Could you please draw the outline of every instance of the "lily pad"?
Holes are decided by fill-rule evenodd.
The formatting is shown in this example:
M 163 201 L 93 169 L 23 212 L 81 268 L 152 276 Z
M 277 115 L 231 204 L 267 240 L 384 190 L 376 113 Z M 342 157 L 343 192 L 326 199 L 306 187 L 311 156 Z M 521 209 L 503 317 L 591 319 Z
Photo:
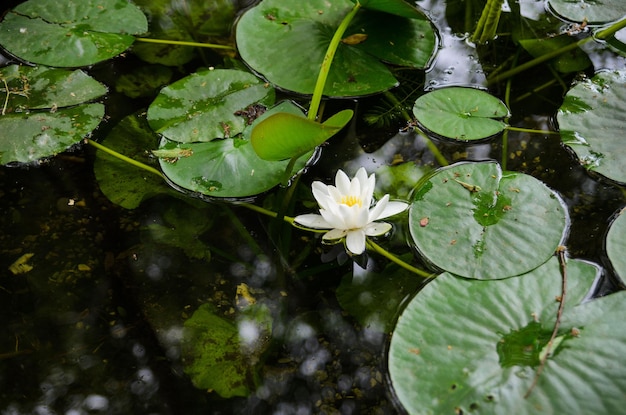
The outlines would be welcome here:
M 542 355 L 553 330 L 559 303 L 554 299 L 562 295 L 562 279 L 557 258 L 553 259 L 524 276 L 489 282 L 463 279 L 448 273 L 441 274 L 417 294 L 400 316 L 391 340 L 389 355 L 389 367 L 392 385 L 398 398 L 409 414 L 438 413 L 523 414 L 550 413 L 619 413 L 623 405 L 623 392 L 626 387 L 625 368 L 622 357 L 626 352 L 625 291 L 581 304 L 599 269 L 585 261 L 569 260 L 566 267 L 567 279 L 565 306 L 557 335 L 546 364 L 529 396 L 525 397 L 531 387 Z
M 135 40 L 134 35 L 145 33 L 147 29 L 147 20 L 142 11 L 133 4 L 125 0 L 84 0 L 73 2 L 59 2 L 55 0 L 29 0 L 10 10 L 0 24 L 0 45 L 19 58 L 29 62 L 58 67 L 77 67 L 91 65 L 111 58 L 125 51 Z
M 237 26 L 236 37 L 239 53 L 246 63 L 278 87 L 308 95 L 313 92 L 318 73 L 331 39 L 341 21 L 354 5 L 350 0 L 341 0 L 330 2 L 322 0 L 312 0 L 304 2 L 297 0 L 266 0 L 244 13 Z M 395 16 L 387 13 L 361 10 L 346 31 L 346 37 L 339 46 L 331 66 L 324 94 L 336 97 L 361 96 L 384 91 L 396 85 L 397 81 L 380 59 L 392 61 L 393 55 L 402 60 L 394 63 L 409 64 L 413 67 L 422 68 L 427 65 L 435 49 L 436 39 L 432 26 L 425 18 L 417 19 Z M 393 22 L 394 30 L 380 30 L 380 19 Z M 379 50 L 384 50 L 385 56 L 377 56 Z M 348 36 L 358 34 L 356 38 Z M 412 48 L 405 48 L 408 43 Z
M 606 250 L 608 258 L 609 259 L 614 270 L 622 280 L 626 280 L 626 207 L 620 210 L 611 224 L 606 237 Z
M 30 162 L 62 152 L 77 143 L 96 128 L 104 116 L 104 105 L 97 103 L 84 103 L 106 94 L 106 87 L 79 70 L 73 71 L 40 67 L 10 66 L 0 69 L 0 100 L 3 104 L 0 119 L 0 165 L 12 162 Z
M 611 22 L 617 20 L 626 14 L 626 4 L 621 0 L 597 0 L 593 1 L 579 0 L 548 0 L 549 7 L 560 17 L 567 20 L 579 23 L 585 21 L 592 24 L 599 24 Z
M 624 122 L 623 121 L 624 107 L 623 103 L 626 102 L 626 71 L 599 72 L 593 78 L 582 81 L 569 90 L 557 114 L 557 119 L 560 129 L 562 141 L 576 153 L 581 164 L 586 168 L 621 183 L 626 183 L 626 164 L 624 160 L 626 156 L 626 148 L 623 141 Z
M 194 192 L 213 197 L 239 198 L 253 196 L 264 192 L 281 183 L 289 161 L 267 161 L 259 158 L 248 139 L 237 137 L 233 138 L 216 140 L 208 143 L 193 143 L 183 144 L 170 141 L 164 138 L 161 142 L 159 149 L 174 152 L 172 156 L 160 158 L 161 169 L 167 177 L 175 186 Z M 302 169 L 311 155 L 302 156 L 296 163 L 295 171 Z
M 424 19 L 424 15 L 417 9 L 405 1 L 403 0 L 359 0 L 359 2 L 365 9 L 380 11 L 391 14 L 408 18 L 419 19 Z M 358 0 L 350 0 L 354 3 Z
M 506 123 L 500 120 L 510 115 L 508 109 L 504 103 L 497 98 L 483 91 L 470 88 L 450 87 L 436 90 L 423 95 L 415 101 L 413 112 L 418 122 L 426 129 L 439 136 L 462 141 L 468 141 L 484 139 L 499 133 L 507 127 Z
M 568 221 L 566 208 L 558 196 L 540 181 L 526 174 L 505 171 L 495 162 L 461 163 L 440 169 L 426 179 L 415 189 L 409 215 L 409 227 L 414 246 L 424 258 L 438 268 L 464 277 L 480 279 L 491 279 L 504 278 L 525 273 L 539 266 L 551 257 L 563 238 Z
M 94 166 L 94 172 L 101 191 L 109 200 L 127 209 L 135 209 L 143 201 L 155 195 L 168 193 L 178 195 L 179 193 L 171 189 L 162 178 L 148 172 L 119 159 L 103 151 L 97 151 Z M 149 165 L 156 164 L 155 157 L 150 158 L 147 150 L 153 148 L 158 139 L 154 133 L 149 127 L 144 117 L 134 114 L 126 117 L 116 125 L 102 142 L 105 146 L 133 159 Z
M 150 17 L 149 25 L 150 37 L 156 39 L 164 39 L 178 41 L 204 42 L 217 43 L 227 41 L 230 34 L 232 22 L 235 16 L 234 2 L 230 0 L 196 0 L 183 3 L 170 0 L 135 0 L 134 3 L 141 7 Z M 146 62 L 155 63 L 171 66 L 177 66 L 185 64 L 195 57 L 198 49 L 190 46 L 142 42 L 138 41 L 133 46 L 133 53 Z
M 271 334 L 272 323 L 269 309 L 263 305 L 254 305 L 240 315 L 237 323 L 229 321 L 218 315 L 211 305 L 205 304 L 197 309 L 185 323 L 182 345 L 182 353 L 186 372 L 196 387 L 213 391 L 225 398 L 237 396 L 247 396 L 256 384 L 256 367 L 261 355 L 268 345 L 265 341 Z M 241 338 L 240 334 L 242 330 L 248 336 Z M 257 333 L 256 337 L 250 338 L 251 333 Z
M 252 74 L 238 70 L 216 69 L 196 72 L 164 88 L 150 106 L 147 115 L 150 126 L 158 133 L 170 140 L 182 143 L 207 142 L 219 138 L 233 137 L 243 131 L 244 127 L 252 122 L 242 114 L 252 104 L 268 106 L 274 104 L 274 89 L 265 84 Z

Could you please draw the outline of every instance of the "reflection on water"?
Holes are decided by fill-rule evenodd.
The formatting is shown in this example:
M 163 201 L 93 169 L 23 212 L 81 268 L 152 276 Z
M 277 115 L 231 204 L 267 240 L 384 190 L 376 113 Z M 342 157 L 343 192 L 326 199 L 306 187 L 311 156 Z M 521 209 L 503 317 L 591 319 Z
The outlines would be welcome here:
M 332 292 L 349 263 L 334 273 L 286 282 L 279 274 L 272 250 L 260 237 L 249 241 L 228 222 L 232 214 L 226 206 L 182 202 L 176 199 L 164 198 L 147 203 L 143 209 L 132 212 L 117 208 L 100 195 L 81 152 L 40 168 L 0 170 L 3 212 L 0 252 L 5 269 L 24 252 L 33 252 L 31 271 L 18 275 L 3 274 L 0 291 L 3 323 L 0 339 L 0 407 L 3 414 L 178 413 L 182 407 L 188 413 L 312 413 L 321 411 L 355 413 L 366 407 L 377 407 L 382 414 L 395 412 L 386 397 L 381 351 L 384 347 L 384 337 L 381 332 L 362 329 L 338 306 Z M 251 301 L 269 306 L 274 320 L 271 349 L 263 367 L 258 388 L 249 399 L 221 400 L 194 387 L 184 373 L 181 357 L 182 324 L 203 302 L 214 305 L 222 317 L 232 318 Z M 191 238 L 211 252 L 211 259 L 192 257 L 179 241 L 165 240 L 156 225 L 182 230 L 178 239 Z M 243 349 L 252 349 L 265 338 L 254 320 L 240 318 L 237 328 Z M 237 210 L 241 228 L 256 236 L 265 232 L 259 218 Z M 200 234 L 185 231 L 186 222 L 180 218 L 204 219 L 215 224 Z M 69 207 L 68 200 L 82 201 Z

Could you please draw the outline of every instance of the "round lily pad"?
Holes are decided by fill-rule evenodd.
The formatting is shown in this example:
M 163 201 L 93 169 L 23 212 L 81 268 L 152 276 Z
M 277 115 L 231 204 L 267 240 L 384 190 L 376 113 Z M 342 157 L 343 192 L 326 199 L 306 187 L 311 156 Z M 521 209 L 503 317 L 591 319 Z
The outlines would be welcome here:
M 557 15 L 564 19 L 575 22 L 586 22 L 594 24 L 599 24 L 611 22 L 617 20 L 626 14 L 626 3 L 622 0 L 606 0 L 596 1 L 574 0 L 549 0 L 548 5 Z
M 554 258 L 542 266 L 522 276 L 496 281 L 480 281 L 463 279 L 447 273 L 438 276 L 414 297 L 400 316 L 391 340 L 388 359 L 391 383 L 396 395 L 409 414 L 452 414 L 456 413 L 505 414 L 564 414 L 621 413 L 623 406 L 623 392 L 626 388 L 625 367 L 623 357 L 626 351 L 625 291 L 580 304 L 598 272 L 597 267 L 583 261 L 569 260 L 566 266 L 566 301 L 558 331 L 545 366 L 531 391 L 531 386 L 554 327 L 559 302 L 554 298 L 562 296 L 562 279 L 558 259 Z
M 354 6 L 353 2 L 346 0 L 329 1 L 321 0 L 265 0 L 244 14 L 237 25 L 236 38 L 239 53 L 246 63 L 278 87 L 304 94 L 312 94 L 326 52 L 332 37 L 343 18 Z M 397 81 L 389 70 L 380 60 L 421 68 L 426 66 L 435 49 L 436 39 L 433 28 L 427 18 L 409 18 L 382 12 L 360 10 L 352 24 L 345 33 L 344 41 L 340 44 L 332 62 L 324 94 L 337 97 L 360 96 L 384 91 L 396 85 Z M 380 30 L 381 27 L 393 27 L 395 30 Z M 385 21 L 385 25 L 381 25 L 381 18 Z M 384 51 L 384 56 L 380 55 L 379 51 Z
M 217 69 L 196 72 L 164 88 L 150 106 L 147 115 L 150 126 L 158 133 L 171 140 L 183 143 L 206 142 L 219 138 L 233 137 L 243 131 L 244 127 L 252 123 L 253 119 L 247 116 L 249 112 L 248 108 L 253 105 L 269 106 L 274 103 L 274 89 L 264 83 L 252 74 L 240 70 Z
M 147 31 L 147 19 L 141 10 L 127 0 L 85 0 L 77 1 L 29 0 L 9 11 L 0 25 L 0 45 L 17 57 L 29 62 L 58 67 L 77 67 L 91 65 L 111 58 L 125 51 L 135 40 L 134 35 L 141 34 Z
M 563 238 L 568 221 L 566 208 L 558 196 L 540 181 L 528 175 L 514 172 L 503 172 L 499 164 L 492 162 L 460 163 L 438 170 L 415 189 L 409 213 L 409 226 L 413 244 L 422 256 L 436 267 L 464 277 L 480 279 L 498 279 L 525 273 L 537 267 L 549 259 Z
M 598 173 L 620 183 L 626 183 L 626 147 L 623 142 L 624 121 L 623 123 L 624 105 L 626 98 L 626 71 L 611 71 L 597 73 L 593 78 L 582 81 L 569 90 L 557 114 L 557 119 L 560 129 L 562 141 L 576 153 L 581 164 L 587 169 Z
M 626 280 L 626 207 L 620 210 L 611 224 L 606 237 L 606 250 L 608 258 L 609 259 L 614 270 L 622 280 Z
M 0 164 L 6 164 L 12 162 L 30 162 L 59 153 L 80 141 L 97 127 L 104 115 L 104 105 L 97 103 L 84 103 L 106 94 L 106 88 L 101 84 L 80 70 L 74 71 L 41 67 L 30 67 L 11 65 L 0 70 L 0 78 L 6 82 L 6 86 L 0 83 L 0 100 L 3 104 L 0 119 Z
M 439 136 L 462 141 L 467 141 L 484 139 L 499 133 L 505 129 L 508 125 L 501 120 L 509 115 L 508 109 L 502 101 L 486 92 L 472 88 L 451 87 L 435 90 L 424 95 L 417 99 L 413 108 L 413 112 L 418 122 L 426 129 Z

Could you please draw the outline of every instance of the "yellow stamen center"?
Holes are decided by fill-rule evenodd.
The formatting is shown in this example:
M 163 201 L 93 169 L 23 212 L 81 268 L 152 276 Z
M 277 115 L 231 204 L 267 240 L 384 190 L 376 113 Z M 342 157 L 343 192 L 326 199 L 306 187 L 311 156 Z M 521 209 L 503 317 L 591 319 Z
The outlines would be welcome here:
M 349 196 L 342 196 L 341 200 L 341 204 L 344 204 L 351 207 L 352 206 L 357 205 L 361 208 L 363 203 L 360 197 L 352 195 Z

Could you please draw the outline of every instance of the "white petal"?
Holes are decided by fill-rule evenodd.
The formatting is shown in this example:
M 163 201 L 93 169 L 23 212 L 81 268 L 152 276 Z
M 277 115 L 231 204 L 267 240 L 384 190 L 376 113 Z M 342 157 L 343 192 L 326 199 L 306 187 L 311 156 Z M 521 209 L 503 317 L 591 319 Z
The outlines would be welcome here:
M 388 223 L 384 222 L 375 222 L 367 225 L 365 229 L 365 234 L 368 236 L 377 236 L 382 235 L 390 231 L 392 227 L 392 225 Z
M 404 211 L 410 206 L 407 203 L 398 201 L 389 201 L 386 205 L 383 211 L 379 215 L 376 219 L 383 219 L 395 215 Z
M 318 203 L 322 208 L 326 208 L 327 207 L 323 206 L 321 200 L 328 196 L 329 192 L 328 191 L 328 186 L 319 181 L 314 181 L 312 184 L 312 191 L 313 195 Z
M 361 182 L 359 178 L 355 177 L 351 180 L 350 184 L 350 188 L 346 195 L 361 196 L 362 192 L 361 188 L 362 190 L 361 183 L 365 184 L 365 182 Z
M 346 230 L 337 229 L 333 229 L 323 235 L 322 239 L 325 240 L 337 240 L 342 238 L 346 236 L 347 232 Z
M 338 211 L 339 211 L 344 225 L 343 228 L 346 229 L 353 229 L 362 228 L 368 224 L 369 220 L 369 213 L 367 208 L 361 207 L 357 205 L 349 206 L 341 204 L 343 205 L 338 205 Z
M 361 196 L 363 203 L 363 205 L 369 208 L 372 202 L 372 199 L 375 188 L 375 174 L 371 174 L 366 180 L 362 182 L 361 192 Z
M 376 204 L 373 208 L 369 210 L 369 221 L 372 222 L 380 218 L 378 217 L 383 213 L 385 209 L 389 199 L 389 195 L 384 195 L 382 199 L 377 202 Z
M 335 179 L 335 184 L 340 193 L 344 195 L 349 194 L 349 191 L 351 183 L 350 180 L 346 174 L 340 168 L 337 172 Z
M 358 229 L 349 231 L 346 237 L 346 246 L 348 250 L 354 254 L 359 255 L 365 251 L 365 233 L 363 229 Z
M 313 214 L 305 214 L 294 217 L 294 221 L 297 223 L 305 227 L 316 229 L 331 229 L 332 227 L 321 215 Z
M 362 188 L 368 184 L 368 178 L 367 173 L 364 167 L 360 167 L 362 168 L 359 168 L 355 175 L 355 179 L 358 179 L 360 184 Z M 373 177 L 373 175 L 369 177 Z
M 320 210 L 320 214 L 326 221 L 326 222 L 330 224 L 329 228 L 348 229 L 344 220 L 340 212 L 339 205 L 330 206 L 330 209 L 326 210 Z
M 328 189 L 330 197 L 337 203 L 341 203 L 342 197 L 343 196 L 338 189 L 334 186 L 329 186 Z

